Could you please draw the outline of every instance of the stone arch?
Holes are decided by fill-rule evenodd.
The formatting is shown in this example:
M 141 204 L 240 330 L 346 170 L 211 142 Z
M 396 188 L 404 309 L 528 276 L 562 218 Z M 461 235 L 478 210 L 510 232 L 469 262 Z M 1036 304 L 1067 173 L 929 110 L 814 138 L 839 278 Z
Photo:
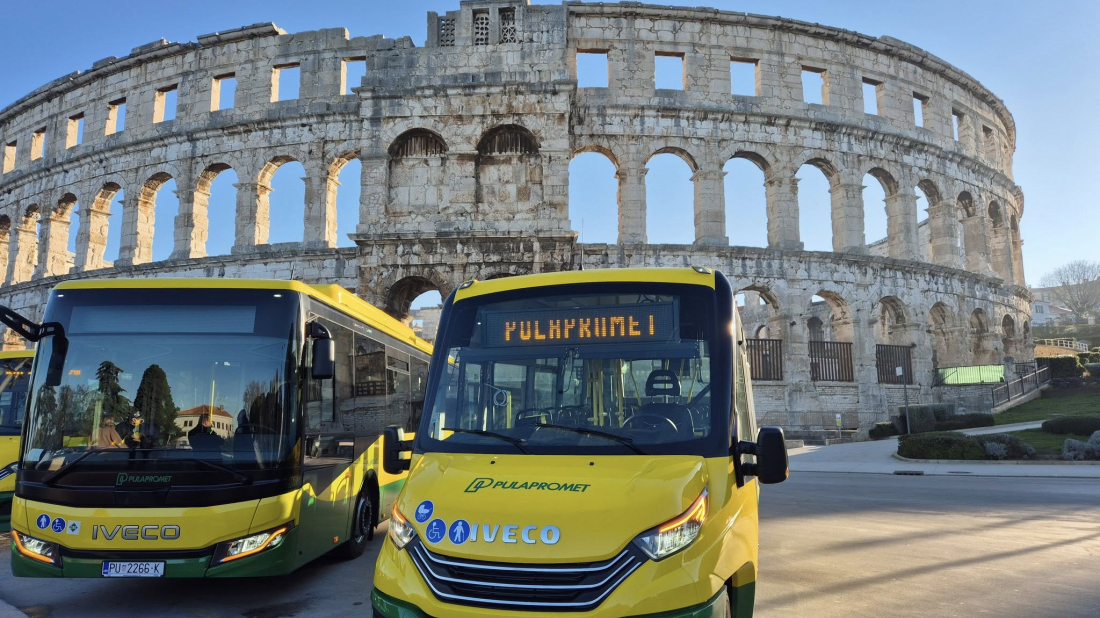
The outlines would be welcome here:
M 999 204 L 996 200 L 991 200 L 988 206 L 987 212 L 993 228 L 1001 228 L 1004 224 L 1003 214 Z
M 1016 215 L 1013 214 L 1009 216 L 1010 228 L 1014 235 L 1018 234 L 1019 232 L 1018 220 Z
M 192 208 L 192 214 L 194 229 L 194 237 L 189 257 L 203 257 L 209 255 L 220 255 L 230 253 L 235 242 L 237 212 L 240 207 L 240 190 L 242 179 L 231 162 L 224 160 L 208 163 L 197 176 Z M 211 212 L 210 201 L 214 197 L 214 183 L 228 171 L 237 180 L 234 184 L 234 200 L 232 208 Z M 219 195 L 214 201 L 220 201 L 224 198 Z
M 622 177 L 619 173 L 618 161 L 611 149 L 595 144 L 590 144 L 575 150 L 569 164 L 568 213 L 571 229 L 578 234 L 578 241 L 586 244 L 597 243 L 615 244 L 622 238 Z M 584 193 L 580 189 L 580 183 L 584 183 Z
M 543 203 L 543 165 L 539 142 L 534 134 L 525 127 L 515 124 L 507 124 L 494 127 L 483 134 L 477 145 L 477 156 L 475 161 L 476 199 L 479 208 L 488 216 L 537 217 L 536 208 Z
M 684 161 L 688 166 L 692 173 L 698 172 L 700 168 L 694 156 L 691 155 L 687 148 L 676 145 L 661 145 L 653 149 L 644 162 L 647 166 L 652 159 L 663 154 L 672 154 Z
M 588 143 L 574 148 L 571 158 L 575 158 L 580 155 L 588 153 L 597 153 L 602 155 L 611 161 L 617 171 L 620 166 L 620 160 L 611 147 L 602 144 L 594 143 Z
M 759 153 L 746 150 L 736 150 L 726 159 L 722 167 L 723 201 L 725 226 L 724 232 L 731 245 L 765 247 L 770 245 L 770 229 L 772 225 L 767 199 L 769 178 L 773 175 L 772 167 L 767 158 Z
M 768 325 L 764 324 L 758 327 L 754 333 L 753 337 L 757 339 L 765 339 L 770 338 L 770 330 Z
M 812 297 L 808 306 L 808 315 L 818 318 L 822 322 L 825 339 L 831 341 L 854 342 L 854 324 L 851 305 L 840 293 L 822 288 L 814 296 L 822 300 L 816 301 Z M 808 323 L 810 318 L 806 318 Z
M 967 218 L 975 216 L 976 212 L 974 205 L 974 200 L 970 192 L 964 190 L 959 193 L 956 201 L 958 209 L 959 209 L 961 218 Z
M 419 275 L 410 275 L 397 280 L 387 289 L 384 302 L 384 310 L 391 315 L 399 319 L 405 319 L 409 314 L 410 305 L 417 297 L 426 292 L 436 290 L 442 292 L 444 287 L 440 281 L 436 281 L 437 277 L 431 278 Z
M 908 307 L 897 296 L 885 296 L 878 301 L 879 308 L 874 330 L 875 339 L 879 344 L 904 345 L 911 343 L 904 329 L 910 321 Z
M 37 264 L 34 273 L 34 277 L 47 277 L 67 274 L 73 270 L 73 253 L 69 251 L 70 231 L 72 227 L 72 217 L 77 208 L 78 197 L 73 192 L 65 192 L 48 212 L 44 213 L 39 231 L 38 254 Z
M 448 146 L 439 134 L 427 129 L 413 128 L 399 135 L 389 146 L 386 216 L 425 220 L 439 213 L 446 202 L 447 183 L 446 179 Z
M 1003 316 L 1001 323 L 1001 329 L 1003 348 L 1005 356 L 1009 356 L 1015 358 L 1017 355 L 1017 333 L 1015 321 L 1011 315 L 1007 314 Z
M 972 272 L 981 273 L 985 271 L 987 255 L 988 241 L 983 221 L 978 215 L 977 202 L 969 191 L 964 190 L 959 193 L 956 201 L 957 213 L 960 218 L 959 224 L 961 231 L 958 236 L 959 242 L 958 246 L 966 269 Z
M 979 365 L 996 363 L 995 352 L 990 340 L 989 319 L 985 311 L 979 307 L 972 311 L 969 319 L 970 331 L 970 351 L 973 364 Z
M 878 164 L 874 164 L 866 170 L 865 175 L 873 176 L 882 186 L 887 198 L 893 197 L 899 191 L 899 184 L 894 175 Z
M 840 184 L 840 171 L 836 164 L 824 154 L 815 153 L 809 156 L 804 154 L 799 163 L 793 167 L 795 171 L 790 181 L 789 193 L 795 204 L 794 212 L 797 212 L 798 237 L 806 250 L 825 251 L 833 252 L 841 241 L 837 237 L 837 219 L 833 202 L 837 195 L 836 191 Z M 813 172 L 803 172 L 808 169 L 818 170 L 820 177 Z M 769 226 L 779 223 L 769 219 Z M 822 186 L 821 180 L 823 176 L 826 186 Z M 769 228 L 769 237 L 774 236 Z
M 921 180 L 917 183 L 917 187 L 923 192 L 928 202 L 928 207 L 930 209 L 938 205 L 942 200 L 940 192 L 935 182 L 926 178 Z
M 644 179 L 647 206 L 645 216 L 646 236 L 650 244 L 689 244 L 717 234 L 707 234 L 708 225 L 701 218 L 702 211 L 716 205 L 712 202 L 721 198 L 721 194 L 716 195 L 713 190 L 715 182 L 721 183 L 721 178 L 715 178 L 723 172 L 701 171 L 694 156 L 677 140 L 662 140 L 653 146 L 644 163 Z M 715 238 L 707 238 L 708 244 L 722 244 Z M 724 209 L 714 212 L 717 217 L 724 217 Z M 723 223 L 721 234 L 725 236 Z
M 290 155 L 277 155 L 268 159 L 261 168 L 257 176 L 257 180 L 255 200 L 255 212 L 246 213 L 244 223 L 246 228 L 254 226 L 255 232 L 254 237 L 247 238 L 248 244 L 262 245 L 271 243 L 271 206 L 270 195 L 275 191 L 271 184 L 275 174 L 287 164 L 295 163 L 303 167 L 303 183 L 305 175 L 305 163 L 298 158 Z M 300 220 L 302 228 L 301 236 L 297 238 L 297 242 L 305 241 L 305 231 L 307 208 L 305 201 L 305 193 L 303 189 L 303 201 L 300 212 L 297 205 L 287 206 L 292 209 L 288 216 L 278 218 L 283 221 L 295 219 L 297 214 L 301 212 Z M 298 236 L 292 233 L 292 237 Z M 241 244 L 239 239 L 237 244 Z
M 932 342 L 932 360 L 934 368 L 952 366 L 954 355 L 952 351 L 953 346 L 952 337 L 952 332 L 954 328 L 954 316 L 950 307 L 945 303 L 941 301 L 934 303 L 929 312 L 929 332 Z
M 123 227 L 119 259 L 122 264 L 142 264 L 153 261 L 153 248 L 157 198 L 159 191 L 168 181 L 173 180 L 172 174 L 167 171 L 157 171 L 149 176 L 138 188 L 136 200 L 128 200 L 123 209 Z
M 8 268 L 6 280 L 11 284 L 20 283 L 31 279 L 38 263 L 38 229 L 41 216 L 41 209 L 38 203 L 31 203 L 25 207 L 18 216 L 15 229 L 9 241 L 9 251 Z
M 323 181 L 323 213 L 307 213 L 307 240 L 317 240 L 326 247 L 355 246 L 351 237 L 357 233 L 360 213 L 363 169 L 359 149 L 347 148 L 338 152 L 329 162 Z M 339 179 L 346 174 L 349 188 L 344 191 L 342 200 L 340 187 L 346 184 Z M 433 186 L 441 186 L 437 184 L 428 184 L 425 191 L 430 191 Z M 341 200 L 345 205 L 341 209 Z
M 826 339 L 823 320 L 816 316 L 811 316 L 807 321 L 807 333 L 809 341 L 825 341 Z
M 778 296 L 766 285 L 755 283 L 739 287 L 735 293 L 735 304 L 738 309 L 742 324 L 742 328 L 745 332 L 754 333 L 764 327 L 769 334 L 768 338 L 787 339 L 786 332 L 787 325 Z
M 112 208 L 116 198 L 123 189 L 122 183 L 115 180 L 107 180 L 102 182 L 93 197 L 90 206 L 84 208 L 82 213 L 76 251 L 76 270 L 81 271 L 94 270 L 111 266 L 118 253 L 112 256 L 112 261 L 107 260 L 107 249 L 112 237 L 117 240 L 121 235 L 118 219 L 111 223 Z

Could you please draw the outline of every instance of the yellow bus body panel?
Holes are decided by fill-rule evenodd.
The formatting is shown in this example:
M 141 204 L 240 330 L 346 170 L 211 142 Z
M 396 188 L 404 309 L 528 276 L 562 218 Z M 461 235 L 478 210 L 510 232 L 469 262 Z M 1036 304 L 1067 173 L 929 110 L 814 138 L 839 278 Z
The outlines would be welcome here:
M 715 288 L 714 273 L 708 269 L 698 269 L 692 268 L 639 268 L 605 269 L 578 271 L 567 271 L 501 278 L 483 281 L 475 280 L 464 283 L 455 293 L 455 302 L 474 297 L 522 289 L 575 284 L 598 283 L 624 283 L 637 282 L 699 285 Z

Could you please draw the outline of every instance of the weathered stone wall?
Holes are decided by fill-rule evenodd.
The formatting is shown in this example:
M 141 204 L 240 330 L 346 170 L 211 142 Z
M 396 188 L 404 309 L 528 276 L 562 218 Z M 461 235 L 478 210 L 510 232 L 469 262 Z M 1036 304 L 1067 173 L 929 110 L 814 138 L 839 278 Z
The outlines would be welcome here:
M 435 288 L 446 294 L 463 280 L 580 268 L 704 265 L 720 269 L 768 303 L 760 322 L 783 344 L 784 379 L 758 385 L 758 411 L 769 420 L 802 427 L 833 426 L 833 413 L 861 425 L 893 403 L 894 388 L 877 383 L 877 344 L 912 345 L 916 397 L 928 399 L 934 366 L 1002 363 L 1006 354 L 1028 359 L 1031 347 L 1018 224 L 1024 208 L 1023 193 L 1011 179 L 1016 126 L 1002 102 L 972 78 L 941 60 L 900 41 L 790 20 L 722 11 L 627 4 L 532 6 L 513 0 L 462 1 L 457 11 L 428 15 L 427 45 L 417 48 L 409 38 L 353 37 L 340 28 L 291 35 L 268 23 L 199 37 L 195 43 L 154 42 L 54 81 L 0 111 L 0 180 L 1 302 L 36 317 L 50 287 L 62 278 L 137 276 L 264 276 L 340 283 L 400 316 L 418 293 Z M 580 152 L 602 152 L 616 166 L 619 185 L 618 244 L 578 244 L 569 219 L 569 161 Z M 693 169 L 695 242 L 691 245 L 647 244 L 645 164 L 660 152 L 680 156 Z M 724 164 L 732 158 L 747 158 L 764 172 L 768 218 L 768 248 L 730 247 L 725 235 Z M 797 172 L 804 164 L 819 168 L 831 182 L 833 253 L 806 252 L 799 237 Z M 305 168 L 305 214 L 301 242 L 269 244 L 271 175 L 290 160 Z M 235 241 L 231 255 L 207 257 L 210 182 L 229 168 L 237 174 Z M 356 249 L 335 249 L 338 172 L 354 158 L 363 163 Z M 821 337 L 851 345 L 854 383 L 813 381 L 810 356 L 811 319 L 819 320 Z M 157 192 L 171 178 L 179 196 L 171 260 L 151 261 Z M 867 173 L 883 184 L 889 233 L 882 242 L 864 237 L 862 186 Z M 577 87 L 576 53 L 607 54 L 607 87 Z M 682 59 L 683 90 L 655 89 L 654 66 L 657 55 Z M 730 60 L 756 65 L 756 96 L 731 95 Z M 824 73 L 823 104 L 804 103 L 802 71 Z M 279 71 L 300 68 L 299 98 L 277 101 Z M 347 95 L 345 61 L 366 61 L 366 77 Z M 219 88 L 230 75 L 237 83 L 233 108 L 217 109 Z M 104 253 L 109 228 L 121 225 L 122 250 L 112 263 Z M 879 115 L 863 114 L 862 86 L 876 83 Z M 928 221 L 917 225 L 917 187 L 929 198 Z M 176 118 L 164 121 L 164 93 L 176 90 Z M 79 225 L 75 254 L 65 247 L 71 225 Z M 108 208 L 121 189 L 125 195 L 120 218 Z M 72 127 L 83 117 L 84 141 L 76 145 Z M 914 116 L 913 96 L 922 98 L 921 127 Z M 114 126 L 124 101 L 125 128 Z

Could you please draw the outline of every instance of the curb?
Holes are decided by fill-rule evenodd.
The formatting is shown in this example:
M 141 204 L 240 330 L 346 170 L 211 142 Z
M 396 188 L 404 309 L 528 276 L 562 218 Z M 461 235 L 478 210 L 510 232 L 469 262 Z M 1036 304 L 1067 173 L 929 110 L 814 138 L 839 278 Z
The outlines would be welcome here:
M 893 458 L 907 463 L 918 464 L 940 464 L 963 465 L 971 464 L 988 465 L 1006 465 L 1047 466 L 1100 465 L 1100 461 L 1074 461 L 1040 460 L 1029 461 L 1023 460 L 951 460 L 929 459 L 912 459 L 901 456 L 895 452 L 891 454 Z
M 1 599 L 0 600 L 0 618 L 27 618 L 27 615 L 17 609 Z

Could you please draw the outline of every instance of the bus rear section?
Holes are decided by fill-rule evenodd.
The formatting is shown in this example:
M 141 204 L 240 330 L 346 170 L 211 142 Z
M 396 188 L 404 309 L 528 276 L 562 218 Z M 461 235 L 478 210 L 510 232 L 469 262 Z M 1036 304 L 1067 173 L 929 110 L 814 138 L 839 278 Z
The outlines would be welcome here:
M 12 500 L 14 494 L 16 475 L 18 467 L 20 437 L 33 356 L 33 350 L 0 351 L 0 467 L 0 528 L 0 532 L 9 531 Z
M 378 522 L 385 517 L 404 475 L 382 474 L 378 464 L 382 423 L 408 413 L 413 406 L 410 370 L 387 372 L 387 358 L 410 365 L 412 358 L 428 358 L 423 346 L 344 291 L 273 281 L 140 280 L 65 283 L 48 300 L 43 324 L 28 329 L 38 333 L 38 362 L 31 378 L 27 424 L 12 515 L 12 572 L 19 577 L 227 577 L 283 574 L 333 549 L 352 559 L 362 553 Z M 356 347 L 370 354 L 369 370 L 380 369 L 382 388 L 367 388 L 353 381 Z
M 385 463 L 391 469 L 410 469 L 375 570 L 374 616 L 518 617 L 574 614 L 601 618 L 651 616 L 666 617 L 751 616 L 757 570 L 759 484 L 782 481 L 787 473 L 782 431 L 772 427 L 756 432 L 745 356 L 731 288 L 723 275 L 705 269 L 642 269 L 556 273 L 465 284 L 445 303 L 423 417 L 414 440 L 404 440 L 396 428 L 387 433 Z

